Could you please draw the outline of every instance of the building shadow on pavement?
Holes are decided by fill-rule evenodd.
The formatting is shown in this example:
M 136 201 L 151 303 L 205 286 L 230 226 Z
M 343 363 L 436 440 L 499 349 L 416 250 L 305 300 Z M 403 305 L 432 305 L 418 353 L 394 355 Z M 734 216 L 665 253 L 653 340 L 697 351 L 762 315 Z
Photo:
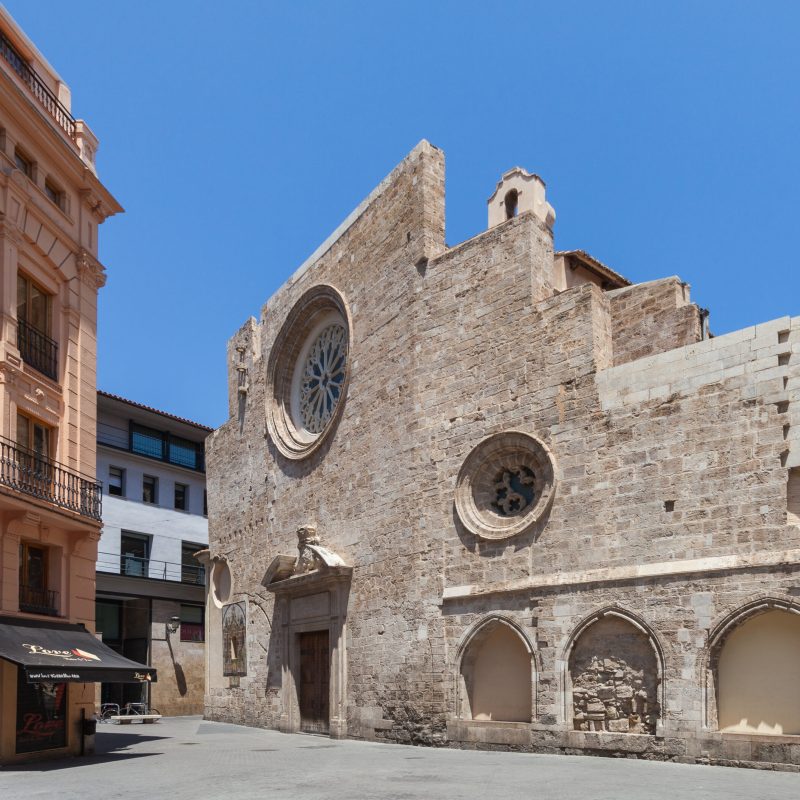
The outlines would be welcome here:
M 115 733 L 113 734 L 101 733 L 96 734 L 95 749 L 95 757 L 102 756 L 107 756 L 136 744 L 140 744 L 146 742 L 164 740 L 170 738 L 169 736 L 147 735 L 139 735 L 132 733 Z
M 15 772 L 48 772 L 111 763 L 163 754 L 159 752 L 136 753 L 132 752 L 121 752 L 132 745 L 171 738 L 166 736 L 138 735 L 125 733 L 109 735 L 97 734 L 95 754 L 83 756 L 74 756 L 33 763 L 12 765 L 0 769 L 0 774 Z

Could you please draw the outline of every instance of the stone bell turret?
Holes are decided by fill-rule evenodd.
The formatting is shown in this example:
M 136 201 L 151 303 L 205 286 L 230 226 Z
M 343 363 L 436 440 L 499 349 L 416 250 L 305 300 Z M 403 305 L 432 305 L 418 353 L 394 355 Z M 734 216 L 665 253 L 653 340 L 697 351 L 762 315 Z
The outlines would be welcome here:
M 503 174 L 488 202 L 488 227 L 491 228 L 524 212 L 531 211 L 551 229 L 555 223 L 555 210 L 545 199 L 545 183 L 538 175 L 532 174 L 519 167 L 515 167 Z

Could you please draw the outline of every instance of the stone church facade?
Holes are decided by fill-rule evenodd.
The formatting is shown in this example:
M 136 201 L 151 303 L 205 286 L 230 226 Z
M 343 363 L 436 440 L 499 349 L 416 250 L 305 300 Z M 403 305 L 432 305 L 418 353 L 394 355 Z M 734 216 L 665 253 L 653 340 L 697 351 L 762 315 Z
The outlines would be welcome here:
M 611 754 L 718 763 L 800 765 L 800 317 L 787 317 L 717 337 L 709 336 L 705 312 L 690 302 L 688 286 L 675 276 L 634 285 L 583 251 L 553 252 L 553 214 L 541 179 L 518 168 L 506 173 L 489 199 L 489 229 L 452 248 L 444 243 L 444 153 L 422 141 L 264 306 L 260 320 L 250 319 L 229 342 L 229 420 L 207 440 L 210 527 L 205 717 L 256 726 L 396 742 L 552 752 Z

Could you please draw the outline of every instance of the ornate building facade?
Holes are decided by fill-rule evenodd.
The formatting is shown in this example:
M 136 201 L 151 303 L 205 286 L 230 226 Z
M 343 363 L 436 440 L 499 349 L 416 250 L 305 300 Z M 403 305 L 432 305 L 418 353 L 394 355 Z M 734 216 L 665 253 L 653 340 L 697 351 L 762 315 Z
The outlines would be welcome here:
M 86 123 L 71 116 L 69 88 L 1 6 L 0 11 L 0 645 L 0 763 L 87 751 L 94 739 L 78 721 L 94 714 L 94 686 L 78 667 L 101 663 L 103 657 L 94 654 L 94 574 L 101 520 L 102 491 L 95 477 L 97 297 L 106 275 L 98 257 L 98 228 L 107 217 L 123 210 L 97 177 L 95 158 L 98 141 Z M 56 670 L 35 665 L 49 653 Z
M 210 519 L 206 717 L 211 719 L 374 740 L 556 752 L 587 752 L 718 763 L 797 764 L 800 757 L 800 403 L 800 318 L 787 317 L 715 338 L 677 276 L 634 285 L 583 251 L 554 252 L 552 211 L 541 179 L 517 168 L 504 175 L 489 200 L 488 230 L 452 248 L 444 243 L 444 154 L 422 141 L 229 343 L 229 420 L 206 441 Z

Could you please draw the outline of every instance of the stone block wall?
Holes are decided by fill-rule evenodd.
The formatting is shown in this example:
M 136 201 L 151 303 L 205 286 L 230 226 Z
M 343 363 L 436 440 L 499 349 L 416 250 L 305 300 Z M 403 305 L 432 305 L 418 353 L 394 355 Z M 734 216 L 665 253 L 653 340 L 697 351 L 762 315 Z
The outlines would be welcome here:
M 614 346 L 614 364 L 619 365 L 698 342 L 703 336 L 701 311 L 696 305 L 689 302 L 689 286 L 676 277 L 663 279 L 630 286 L 609 292 L 611 305 Z
M 552 232 L 532 214 L 522 214 L 452 249 L 444 248 L 443 156 L 425 142 L 416 148 L 340 228 L 230 342 L 230 420 L 207 440 L 210 556 L 227 559 L 234 580 L 230 602 L 247 601 L 247 676 L 212 681 L 204 704 L 207 718 L 287 729 L 287 605 L 265 589 L 265 571 L 277 555 L 296 553 L 298 527 L 315 525 L 326 546 L 353 569 L 346 610 L 344 696 L 347 735 L 369 739 L 568 752 L 620 752 L 656 758 L 733 761 L 760 758 L 754 743 L 745 758 L 716 730 L 712 649 L 738 610 L 767 597 L 789 611 L 800 594 L 800 527 L 787 523 L 788 469 L 796 464 L 799 319 L 786 319 L 700 342 L 700 316 L 676 278 L 608 293 L 589 283 L 556 294 L 552 285 Z M 352 319 L 349 390 L 337 426 L 321 447 L 302 461 L 284 458 L 265 431 L 265 409 L 276 401 L 265 370 L 284 320 L 305 291 L 329 283 L 343 295 Z M 509 430 L 535 437 L 552 455 L 556 484 L 553 503 L 535 524 L 512 538 L 492 540 L 469 531 L 453 505 L 456 482 L 465 459 L 483 439 Z M 534 675 L 531 723 L 470 720 L 460 699 L 461 663 L 477 628 L 500 620 L 514 628 L 530 655 Z M 573 649 L 605 613 L 620 630 L 620 641 L 649 641 L 652 654 L 626 671 L 618 653 L 604 654 L 602 667 L 569 672 Z M 576 730 L 573 681 L 602 684 L 587 721 Z M 610 691 L 619 703 L 600 720 L 597 702 Z M 791 740 L 772 759 L 785 764 L 798 757 Z M 623 698 L 630 687 L 645 697 Z

